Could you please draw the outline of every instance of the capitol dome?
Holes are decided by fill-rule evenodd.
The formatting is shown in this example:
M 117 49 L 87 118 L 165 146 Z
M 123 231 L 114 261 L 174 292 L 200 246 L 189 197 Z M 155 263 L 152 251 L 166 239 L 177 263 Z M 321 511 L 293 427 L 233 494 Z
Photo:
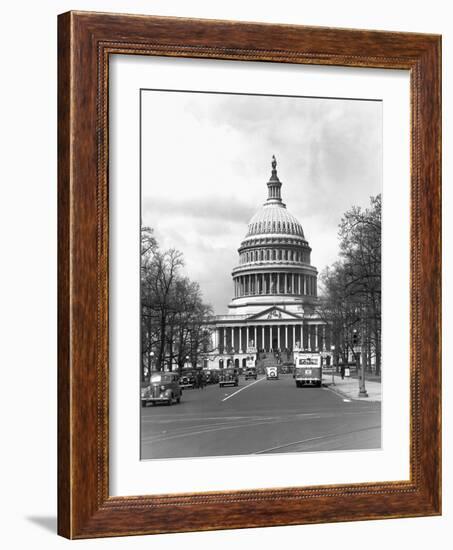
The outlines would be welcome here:
M 304 240 L 303 228 L 297 219 L 288 211 L 283 203 L 279 205 L 265 203 L 261 209 L 257 211 L 251 219 L 248 225 L 248 231 L 245 238 L 263 234 L 284 234 L 288 235 L 299 236 Z
M 302 226 L 299 222 L 287 209 L 281 198 L 281 183 L 278 177 L 276 168 L 277 164 L 275 157 L 273 157 L 272 164 L 272 173 L 268 185 L 269 194 L 267 199 L 263 206 L 257 211 L 251 219 L 248 225 L 248 231 L 245 238 L 262 235 L 273 234 L 280 234 L 298 236 L 304 239 L 304 234 Z
M 271 177 L 267 183 L 268 191 L 267 200 L 249 221 L 247 232 L 238 250 L 239 256 L 239 265 L 233 269 L 234 297 L 228 308 L 245 313 L 251 313 L 264 305 L 277 302 L 283 306 L 293 306 L 298 310 L 304 305 L 314 304 L 317 293 L 317 269 L 311 265 L 311 249 L 305 237 L 302 225 L 287 209 L 281 198 L 281 190 L 282 184 L 277 175 L 277 161 L 273 155 Z

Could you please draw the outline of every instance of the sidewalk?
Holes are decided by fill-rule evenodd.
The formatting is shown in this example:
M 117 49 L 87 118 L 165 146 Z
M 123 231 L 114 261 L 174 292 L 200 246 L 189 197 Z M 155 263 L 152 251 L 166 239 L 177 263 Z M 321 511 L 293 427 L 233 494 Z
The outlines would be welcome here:
M 365 384 L 368 397 L 359 397 L 359 380 L 356 378 L 347 378 L 341 379 L 341 376 L 337 375 L 334 376 L 335 385 L 332 384 L 332 375 L 326 373 L 323 377 L 323 385 L 345 398 L 363 401 L 381 401 L 381 383 L 376 381 L 366 380 Z

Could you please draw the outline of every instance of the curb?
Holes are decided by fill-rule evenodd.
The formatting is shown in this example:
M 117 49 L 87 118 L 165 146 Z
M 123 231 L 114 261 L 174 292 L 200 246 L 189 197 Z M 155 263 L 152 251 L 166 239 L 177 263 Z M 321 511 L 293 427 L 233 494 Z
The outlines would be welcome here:
M 332 383 L 323 383 L 322 386 L 336 394 L 341 397 L 344 398 L 351 400 L 358 401 L 373 402 L 377 402 L 381 403 L 383 401 L 380 399 L 376 399 L 368 397 L 369 398 L 363 397 L 355 397 L 348 394 L 339 389 L 335 386 L 332 385 Z

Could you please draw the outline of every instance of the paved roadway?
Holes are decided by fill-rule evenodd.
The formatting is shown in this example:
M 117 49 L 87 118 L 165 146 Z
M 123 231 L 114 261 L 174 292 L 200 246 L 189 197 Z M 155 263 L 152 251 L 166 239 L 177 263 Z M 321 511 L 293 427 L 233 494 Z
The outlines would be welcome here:
M 242 375 L 239 380 L 239 387 L 220 387 L 212 384 L 204 389 L 187 389 L 183 391 L 181 403 L 170 406 L 159 405 L 142 408 L 141 428 L 142 442 L 141 455 L 143 459 L 237 455 L 261 453 L 304 452 L 379 448 L 381 437 L 381 418 L 380 403 L 345 400 L 327 388 L 297 388 L 291 375 L 282 375 L 278 381 L 267 381 L 264 376 L 254 380 L 245 381 Z

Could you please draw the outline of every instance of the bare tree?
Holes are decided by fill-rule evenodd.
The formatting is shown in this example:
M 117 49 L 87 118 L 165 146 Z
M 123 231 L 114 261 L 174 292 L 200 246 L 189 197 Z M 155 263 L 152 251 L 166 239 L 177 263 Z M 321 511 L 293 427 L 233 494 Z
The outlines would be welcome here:
M 336 348 L 345 362 L 350 351 L 358 358 L 358 347 L 353 344 L 354 334 L 358 334 L 360 345 L 360 358 L 369 369 L 374 359 L 376 373 L 380 374 L 381 362 L 381 196 L 370 197 L 370 208 L 364 209 L 355 206 L 346 212 L 341 221 L 339 229 L 340 255 L 339 261 L 324 271 L 321 276 L 322 289 L 318 312 L 330 326 Z
M 200 353 L 210 335 L 208 327 L 213 308 L 203 302 L 199 285 L 181 274 L 181 269 L 184 265 L 182 253 L 174 249 L 160 251 L 150 228 L 143 228 L 142 233 L 141 295 L 142 323 L 142 377 L 146 367 L 149 371 L 154 365 L 157 370 L 162 370 L 166 366 L 171 368 L 175 364 L 182 368 L 188 356 L 193 365 L 197 365 Z

